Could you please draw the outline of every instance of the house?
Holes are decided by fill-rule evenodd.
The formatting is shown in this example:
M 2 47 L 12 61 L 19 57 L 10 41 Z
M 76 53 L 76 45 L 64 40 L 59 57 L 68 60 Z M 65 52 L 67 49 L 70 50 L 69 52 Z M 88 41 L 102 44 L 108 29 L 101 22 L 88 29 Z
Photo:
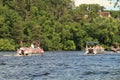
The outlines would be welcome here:
M 111 17 L 110 12 L 99 12 L 99 15 L 102 17 L 106 18 Z

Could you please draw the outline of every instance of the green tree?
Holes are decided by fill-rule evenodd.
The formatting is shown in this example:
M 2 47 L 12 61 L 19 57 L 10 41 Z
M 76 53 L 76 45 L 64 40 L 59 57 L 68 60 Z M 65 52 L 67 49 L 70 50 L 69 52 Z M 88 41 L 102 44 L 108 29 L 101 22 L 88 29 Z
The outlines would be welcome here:
M 18 21 L 19 22 L 15 22 L 13 25 L 12 31 L 11 35 L 12 33 L 12 38 L 18 43 L 20 43 L 18 42 L 24 38 L 23 29 L 24 29 L 23 26 L 22 22 Z
M 6 26 L 5 19 L 3 16 L 0 16 L 0 35 L 1 33 L 0 38 L 9 38 L 10 36 L 9 28 L 7 24 Z
M 73 40 L 67 40 L 69 41 L 65 41 L 64 46 L 63 45 L 64 50 L 76 50 L 76 48 L 75 44 Z
M 35 40 L 40 40 L 41 36 L 41 28 L 38 24 L 37 26 L 34 26 L 31 31 L 32 35 L 32 39 Z
M 15 45 L 14 40 L 10 39 L 0 39 L 0 51 L 10 51 L 15 50 Z

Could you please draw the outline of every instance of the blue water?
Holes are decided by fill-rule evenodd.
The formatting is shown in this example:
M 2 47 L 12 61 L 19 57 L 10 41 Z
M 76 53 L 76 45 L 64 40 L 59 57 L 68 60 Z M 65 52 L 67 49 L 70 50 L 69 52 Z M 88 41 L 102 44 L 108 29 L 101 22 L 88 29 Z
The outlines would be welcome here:
M 0 80 L 120 80 L 120 54 L 113 54 L 109 53 L 93 55 L 84 55 L 84 52 L 80 51 L 54 51 L 52 52 L 46 51 L 44 55 L 30 56 L 20 56 L 22 57 L 14 56 L 4 56 L 2 55 L 9 54 L 15 54 L 15 52 L 0 52 Z

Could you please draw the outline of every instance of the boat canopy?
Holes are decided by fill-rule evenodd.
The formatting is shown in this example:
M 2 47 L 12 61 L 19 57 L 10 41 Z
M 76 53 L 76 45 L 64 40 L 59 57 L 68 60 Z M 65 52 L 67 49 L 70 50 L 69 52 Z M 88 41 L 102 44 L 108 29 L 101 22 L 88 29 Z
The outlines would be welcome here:
M 86 45 L 96 45 L 100 43 L 97 42 L 86 42 Z

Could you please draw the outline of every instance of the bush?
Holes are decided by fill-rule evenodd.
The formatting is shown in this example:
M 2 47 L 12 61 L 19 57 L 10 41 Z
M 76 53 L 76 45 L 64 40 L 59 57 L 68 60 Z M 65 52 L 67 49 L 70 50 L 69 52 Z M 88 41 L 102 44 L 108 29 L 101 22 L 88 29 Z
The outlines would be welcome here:
M 14 41 L 10 39 L 0 39 L 0 51 L 11 51 L 15 50 L 15 48 Z
M 76 50 L 76 47 L 74 41 L 70 40 L 66 41 L 64 46 L 64 50 Z

